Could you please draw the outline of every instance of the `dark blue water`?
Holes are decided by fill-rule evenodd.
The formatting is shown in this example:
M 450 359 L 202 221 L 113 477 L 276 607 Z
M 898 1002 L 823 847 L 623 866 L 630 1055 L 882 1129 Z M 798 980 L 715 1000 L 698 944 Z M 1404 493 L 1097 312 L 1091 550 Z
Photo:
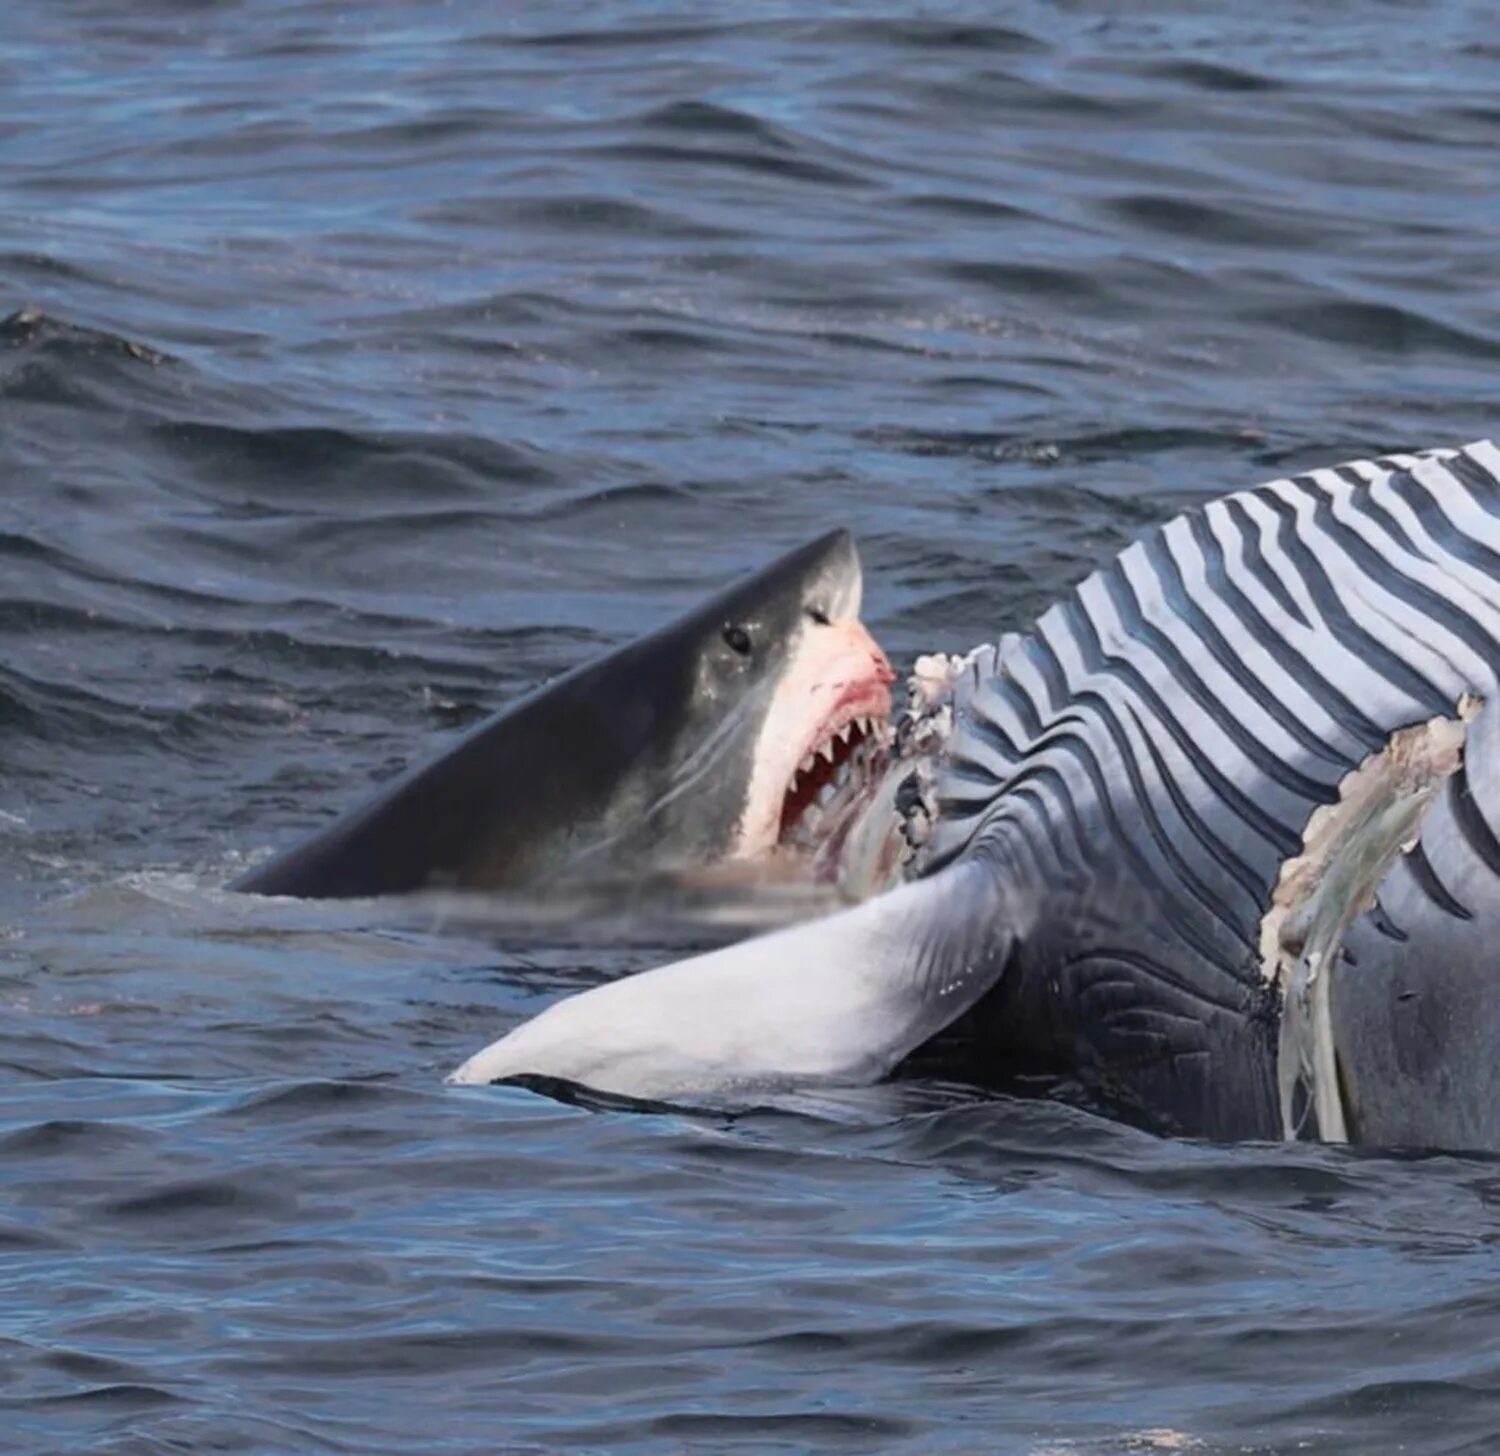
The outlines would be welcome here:
M 31 1453 L 958 1452 L 1481 1452 L 1500 1438 L 1500 1170 L 1492 1160 L 1163 1142 L 1061 1106 L 915 1082 L 718 1116 L 564 1104 L 522 1089 L 445 1090 L 440 1073 L 554 995 L 675 954 L 668 944 L 534 944 L 361 908 L 264 906 L 214 889 L 252 857 L 292 840 L 455 729 L 829 523 L 856 529 L 868 563 L 868 617 L 896 657 L 993 638 L 1151 523 L 1204 496 L 1318 462 L 1483 436 L 1500 422 L 1500 42 L 1483 5 L 1031 3 L 897 15 L 862 4 L 338 4 L 307 0 L 12 0 L 0 22 L 0 686 L 0 1450 Z

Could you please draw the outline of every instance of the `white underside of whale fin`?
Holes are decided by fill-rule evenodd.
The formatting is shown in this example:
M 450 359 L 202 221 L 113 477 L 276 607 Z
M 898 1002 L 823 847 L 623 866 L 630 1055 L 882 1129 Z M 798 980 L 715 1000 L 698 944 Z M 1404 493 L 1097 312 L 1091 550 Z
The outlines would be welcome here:
M 974 1004 L 1003 972 L 1012 937 L 998 915 L 1000 896 L 990 875 L 974 865 L 961 865 L 825 919 L 652 970 L 563 1000 L 473 1056 L 447 1078 L 451 1083 L 481 1084 L 526 1074 L 562 1078 L 605 1092 L 656 1099 L 735 1094 L 814 1084 L 864 1084 L 880 1079 L 900 1060 Z

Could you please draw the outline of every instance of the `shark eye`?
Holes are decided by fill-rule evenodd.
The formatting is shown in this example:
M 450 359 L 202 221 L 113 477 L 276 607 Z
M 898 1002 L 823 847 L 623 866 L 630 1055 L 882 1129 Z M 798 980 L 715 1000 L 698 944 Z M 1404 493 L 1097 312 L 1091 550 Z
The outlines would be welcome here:
M 742 656 L 749 656 L 752 649 L 752 643 L 749 634 L 740 626 L 732 624 L 725 627 L 722 634 L 724 642 L 736 653 Z
M 816 624 L 822 626 L 827 626 L 832 623 L 826 610 L 821 607 L 810 607 L 807 612 L 808 617 Z

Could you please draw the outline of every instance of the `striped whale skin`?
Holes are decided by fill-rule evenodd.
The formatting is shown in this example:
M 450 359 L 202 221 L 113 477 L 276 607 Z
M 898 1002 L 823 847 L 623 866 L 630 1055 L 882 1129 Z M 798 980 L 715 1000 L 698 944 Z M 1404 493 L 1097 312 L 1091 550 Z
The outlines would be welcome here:
M 1177 517 L 1094 573 L 1025 632 L 973 655 L 955 691 L 955 726 L 937 789 L 941 815 L 928 869 L 961 859 L 986 861 L 1010 888 L 1015 948 L 1002 981 L 969 1019 L 972 1042 L 1006 1061 L 1068 1071 L 1119 1111 L 1160 1129 L 1218 1137 L 1281 1137 L 1276 1051 L 1281 1000 L 1262 972 L 1258 930 L 1283 865 L 1300 851 L 1310 815 L 1339 796 L 1340 781 L 1401 728 L 1452 713 L 1464 693 L 1490 699 L 1500 647 L 1500 449 L 1489 443 L 1349 463 L 1242 490 Z M 1354 1081 L 1356 1134 L 1371 1140 L 1495 1146 L 1497 1087 L 1484 1083 L 1500 1021 L 1486 1020 L 1482 960 L 1500 931 L 1487 923 L 1500 881 L 1500 710 L 1481 715 L 1460 771 L 1349 937 L 1335 992 L 1341 1018 L 1340 1074 Z

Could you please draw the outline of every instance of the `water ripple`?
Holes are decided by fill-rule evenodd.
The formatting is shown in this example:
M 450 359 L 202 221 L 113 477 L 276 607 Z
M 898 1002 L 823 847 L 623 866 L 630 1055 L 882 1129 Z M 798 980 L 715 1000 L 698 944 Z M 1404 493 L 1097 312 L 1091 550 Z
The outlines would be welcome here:
M 550 998 L 683 952 L 682 927 L 532 926 L 469 906 L 293 906 L 218 891 L 243 864 L 313 828 L 467 724 L 822 528 L 852 525 L 865 551 L 867 616 L 895 656 L 993 638 L 1155 522 L 1216 492 L 1337 459 L 1494 432 L 1500 235 L 1492 182 L 1499 56 L 1460 4 L 1398 10 L 1027 4 L 914 18 L 775 4 L 745 15 L 602 0 L 577 10 L 276 0 L 252 7 L 24 0 L 7 11 L 0 131 L 15 161 L 0 190 L 0 1238 L 7 1285 L 0 1446 L 43 1452 L 813 1451 L 1078 1453 L 1488 1450 L 1495 1425 L 1500 1180 L 1492 1159 L 1164 1142 L 1091 1115 L 1067 1086 L 938 1083 L 919 1064 L 890 1086 L 804 1094 L 741 1111 L 649 1107 L 554 1086 L 445 1090 L 441 1072 Z

